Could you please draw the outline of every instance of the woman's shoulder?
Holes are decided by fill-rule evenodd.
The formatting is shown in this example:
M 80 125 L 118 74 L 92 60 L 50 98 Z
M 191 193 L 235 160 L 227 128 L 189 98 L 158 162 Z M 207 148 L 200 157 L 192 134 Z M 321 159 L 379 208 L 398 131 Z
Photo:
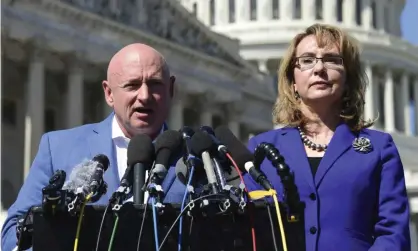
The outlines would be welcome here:
M 297 130 L 296 128 L 292 127 L 283 127 L 275 129 L 274 129 L 257 134 L 250 138 L 252 139 L 249 140 L 254 141 L 262 140 L 264 141 L 268 141 L 270 142 L 277 138 L 280 135 L 282 135 L 292 130 Z
M 393 138 L 391 134 L 386 132 L 374 129 L 362 129 L 359 134 L 359 137 L 364 137 L 369 139 L 373 145 L 384 147 L 388 145 L 389 143 L 393 143 Z

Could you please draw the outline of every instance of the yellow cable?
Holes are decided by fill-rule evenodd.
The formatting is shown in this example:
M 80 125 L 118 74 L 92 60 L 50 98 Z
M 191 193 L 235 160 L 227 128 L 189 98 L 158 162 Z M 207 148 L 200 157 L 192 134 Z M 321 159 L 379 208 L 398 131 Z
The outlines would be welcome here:
M 277 196 L 277 192 L 275 190 L 271 189 L 272 190 L 266 191 L 260 190 L 249 192 L 249 197 L 254 200 L 260 199 L 269 196 L 273 197 L 276 213 L 278 219 L 279 229 L 281 236 L 283 248 L 283 251 L 287 251 L 287 246 L 285 234 L 280 210 Z
M 77 226 L 76 235 L 74 243 L 74 251 L 77 251 L 78 247 L 79 237 L 81 229 L 81 225 L 83 217 L 84 211 L 84 209 L 87 203 L 91 198 L 93 194 L 94 193 L 91 193 L 87 195 L 85 200 L 83 202 L 81 206 L 80 212 L 80 216 L 79 217 Z

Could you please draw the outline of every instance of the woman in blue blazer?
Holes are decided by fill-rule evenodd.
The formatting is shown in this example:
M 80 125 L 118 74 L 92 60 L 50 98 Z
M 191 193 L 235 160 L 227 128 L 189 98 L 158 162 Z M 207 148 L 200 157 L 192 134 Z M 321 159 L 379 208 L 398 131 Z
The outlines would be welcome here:
M 405 184 L 403 166 L 396 146 L 390 134 L 368 129 L 375 122 L 363 120 L 364 98 L 367 81 L 367 77 L 361 66 L 359 50 L 356 42 L 340 29 L 327 25 L 315 24 L 296 36 L 291 43 L 287 53 L 282 60 L 279 72 L 279 97 L 273 112 L 274 122 L 285 127 L 266 132 L 250 139 L 248 148 L 253 151 L 259 143 L 266 142 L 271 143 L 278 149 L 293 173 L 300 198 L 305 205 L 304 212 L 306 251 L 410 251 L 409 220 L 409 207 Z M 261 168 L 280 195 L 283 191 L 282 184 L 276 170 L 268 160 L 263 160 Z M 247 174 L 245 180 L 248 190 L 262 190 Z

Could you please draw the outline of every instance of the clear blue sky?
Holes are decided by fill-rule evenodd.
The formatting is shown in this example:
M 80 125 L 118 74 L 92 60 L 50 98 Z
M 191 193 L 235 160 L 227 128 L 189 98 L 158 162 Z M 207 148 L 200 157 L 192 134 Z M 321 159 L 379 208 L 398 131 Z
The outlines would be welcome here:
M 402 32 L 403 38 L 412 43 L 416 45 L 418 45 L 418 0 L 406 0 L 406 4 L 401 17 L 401 22 Z

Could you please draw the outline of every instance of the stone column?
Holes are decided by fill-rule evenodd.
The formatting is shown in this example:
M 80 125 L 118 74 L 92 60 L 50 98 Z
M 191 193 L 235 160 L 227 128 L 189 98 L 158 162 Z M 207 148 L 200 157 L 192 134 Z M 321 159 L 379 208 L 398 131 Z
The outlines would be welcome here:
M 42 135 L 44 131 L 45 96 L 45 78 L 44 53 L 41 49 L 34 47 L 32 49 L 29 64 L 28 82 L 26 86 L 25 105 L 26 107 L 24 124 L 25 128 L 24 133 L 24 177 L 26 178 L 33 160 L 37 152 Z
M 202 0 L 197 2 L 197 16 L 199 20 L 207 26 L 211 25 L 210 24 L 210 15 L 209 11 L 210 9 L 210 5 L 209 0 Z
M 81 61 L 75 57 L 71 58 L 69 63 L 68 82 L 67 104 L 66 106 L 67 110 L 66 115 L 66 127 L 69 128 L 81 125 L 83 124 L 84 104 L 84 77 L 83 66 Z
M 238 22 L 243 22 L 241 23 L 249 22 L 250 18 L 250 7 L 249 0 L 235 0 L 236 16 L 237 23 Z
M 391 69 L 387 69 L 385 76 L 384 97 L 384 103 L 385 125 L 385 130 L 388 132 L 394 132 L 395 130 L 395 126 L 394 105 L 394 86 L 392 73 Z
M 409 77 L 407 73 L 403 73 L 402 75 L 401 82 L 401 100 L 400 100 L 402 107 L 401 112 L 402 110 L 401 115 L 403 126 L 404 133 L 409 136 L 412 136 L 411 120 L 409 96 Z
M 258 65 L 259 71 L 265 73 L 269 73 L 267 66 L 267 60 L 265 59 L 261 59 L 259 60 L 258 61 Z
M 215 13 L 216 11 L 215 18 L 215 25 L 221 25 L 228 24 L 229 14 L 229 5 L 228 1 L 222 0 L 214 0 L 215 2 Z
M 375 117 L 375 110 L 376 110 L 374 97 L 376 94 L 374 87 L 374 82 L 372 66 L 370 62 L 366 62 L 365 65 L 365 70 L 369 80 L 369 84 L 365 94 L 365 119 L 369 120 L 370 119 L 374 119 Z
M 279 5 L 280 19 L 283 20 L 287 21 L 292 19 L 293 14 L 293 10 L 294 6 L 293 0 L 280 0 L 279 3 Z
M 257 0 L 257 20 L 264 20 L 264 21 L 268 20 L 272 20 L 272 1 L 270 0 Z M 222 1 L 228 2 L 229 1 L 221 0 Z
M 323 0 L 323 9 L 324 7 L 323 14 L 324 20 L 328 23 L 335 23 L 337 19 L 336 16 L 336 6 L 337 1 L 335 0 Z
M 183 116 L 184 106 L 183 101 L 180 99 L 177 99 L 173 100 L 168 120 L 168 124 L 169 128 L 173 130 L 177 130 L 181 129 L 184 125 L 184 120 Z
M 305 20 L 312 21 L 316 19 L 316 7 L 315 0 L 303 0 L 301 4 L 302 4 L 301 9 L 302 7 L 302 19 Z
M 343 23 L 347 26 L 353 26 L 356 24 L 355 20 L 356 14 L 356 10 L 355 5 L 356 1 L 355 0 L 351 0 L 349 1 L 344 1 L 343 4 Z
M 212 127 L 213 121 L 213 115 L 211 109 L 215 104 L 214 97 L 216 95 L 210 94 L 212 93 L 208 93 L 204 95 L 199 99 L 200 105 L 200 115 L 199 122 L 200 126 L 207 126 Z
M 362 26 L 367 30 L 371 30 L 372 28 L 372 13 L 371 0 L 363 0 L 362 2 L 361 0 L 362 8 L 361 18 L 362 20 Z

